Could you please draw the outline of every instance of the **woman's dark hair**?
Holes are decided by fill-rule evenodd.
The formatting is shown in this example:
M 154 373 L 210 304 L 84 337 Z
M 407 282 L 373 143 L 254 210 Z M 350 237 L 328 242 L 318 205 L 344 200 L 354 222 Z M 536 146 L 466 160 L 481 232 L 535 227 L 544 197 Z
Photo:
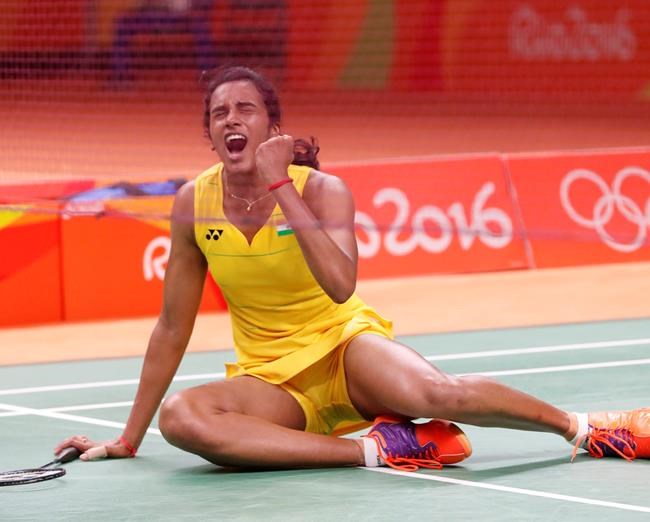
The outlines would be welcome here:
M 299 138 L 294 140 L 294 157 L 292 163 L 296 165 L 307 166 L 317 170 L 321 167 L 320 166 L 317 156 L 320 150 L 316 138 L 312 136 L 309 141 Z
M 204 134 L 210 140 L 210 102 L 213 93 L 221 84 L 238 81 L 248 81 L 253 84 L 262 97 L 270 120 L 271 125 L 280 125 L 282 116 L 279 98 L 274 86 L 263 76 L 250 68 L 242 66 L 226 66 L 203 72 L 201 82 L 205 88 L 203 122 Z M 307 166 L 319 170 L 319 163 L 317 156 L 320 149 L 315 138 L 311 136 L 310 141 L 296 138 L 294 146 L 294 157 L 293 164 Z

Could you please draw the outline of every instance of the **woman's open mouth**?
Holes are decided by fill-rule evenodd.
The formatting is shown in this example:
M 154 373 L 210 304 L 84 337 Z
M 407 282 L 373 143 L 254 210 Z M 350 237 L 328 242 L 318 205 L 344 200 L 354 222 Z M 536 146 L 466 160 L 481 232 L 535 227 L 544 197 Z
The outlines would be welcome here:
M 247 143 L 247 139 L 244 135 L 237 133 L 230 133 L 225 136 L 225 144 L 227 149 L 229 153 L 234 154 L 241 152 L 245 148 Z

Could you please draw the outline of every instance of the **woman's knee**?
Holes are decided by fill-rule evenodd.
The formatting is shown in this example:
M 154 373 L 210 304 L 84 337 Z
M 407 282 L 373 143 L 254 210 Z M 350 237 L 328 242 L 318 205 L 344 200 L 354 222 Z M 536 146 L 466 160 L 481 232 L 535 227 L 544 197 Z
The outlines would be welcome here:
M 190 399 L 185 392 L 180 392 L 172 395 L 164 400 L 160 408 L 159 415 L 159 428 L 164 438 L 173 445 L 181 447 L 185 440 L 191 440 L 196 435 L 194 432 L 197 421 L 195 412 Z
M 221 420 L 224 415 L 232 411 L 236 411 L 234 404 L 227 400 L 227 396 L 219 399 L 220 395 L 211 390 L 209 403 L 202 389 L 189 389 L 174 394 L 164 400 L 160 408 L 159 417 L 159 428 L 164 438 L 171 444 L 182 449 L 196 453 L 201 453 L 206 445 L 214 452 L 218 452 L 219 448 L 228 442 L 228 430 L 225 419 Z

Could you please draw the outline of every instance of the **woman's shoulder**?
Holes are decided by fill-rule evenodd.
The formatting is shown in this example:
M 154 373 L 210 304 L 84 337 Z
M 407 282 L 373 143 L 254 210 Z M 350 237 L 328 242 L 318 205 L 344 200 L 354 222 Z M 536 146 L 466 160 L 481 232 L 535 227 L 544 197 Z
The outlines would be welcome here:
M 220 183 L 220 175 L 223 168 L 223 163 L 219 162 L 206 169 L 195 177 L 184 184 L 179 188 L 176 194 L 176 203 L 182 202 L 187 203 L 193 202 L 195 193 L 198 188 L 199 195 L 211 187 Z
M 312 168 L 303 192 L 303 198 L 312 210 L 334 206 L 340 208 L 353 208 L 354 205 L 352 193 L 344 181 L 337 176 L 313 169 Z
M 345 182 L 338 176 L 314 169 L 311 169 L 306 185 L 310 190 L 321 191 L 328 193 L 334 192 L 335 193 L 349 193 L 349 190 Z
M 196 186 L 196 179 L 187 182 L 179 188 L 176 194 L 174 202 L 174 214 L 180 213 L 184 215 L 192 211 L 193 214 L 195 186 Z
M 209 183 L 214 183 L 218 178 L 221 172 L 223 165 L 222 163 L 218 163 L 213 165 L 198 175 L 193 181 L 198 184 Z

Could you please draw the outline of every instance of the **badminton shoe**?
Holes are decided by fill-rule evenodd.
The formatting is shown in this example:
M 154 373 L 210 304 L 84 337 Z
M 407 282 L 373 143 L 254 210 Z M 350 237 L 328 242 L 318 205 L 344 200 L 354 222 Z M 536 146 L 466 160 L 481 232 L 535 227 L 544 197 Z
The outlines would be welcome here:
M 607 457 L 620 457 L 630 461 L 636 458 L 650 458 L 650 408 L 645 408 L 624 412 L 600 412 L 588 414 L 589 431 L 577 441 L 574 451 L 574 457 L 579 446 L 587 450 L 591 456 L 598 458 Z
M 440 469 L 446 464 L 455 464 L 469 457 L 472 452 L 471 444 L 465 434 L 457 425 L 445 420 L 433 419 L 426 423 L 418 424 L 399 418 L 386 416 L 376 417 L 372 427 L 366 437 L 374 439 L 377 444 L 380 455 L 387 465 L 395 469 L 406 471 L 415 471 L 421 467 L 432 469 Z

